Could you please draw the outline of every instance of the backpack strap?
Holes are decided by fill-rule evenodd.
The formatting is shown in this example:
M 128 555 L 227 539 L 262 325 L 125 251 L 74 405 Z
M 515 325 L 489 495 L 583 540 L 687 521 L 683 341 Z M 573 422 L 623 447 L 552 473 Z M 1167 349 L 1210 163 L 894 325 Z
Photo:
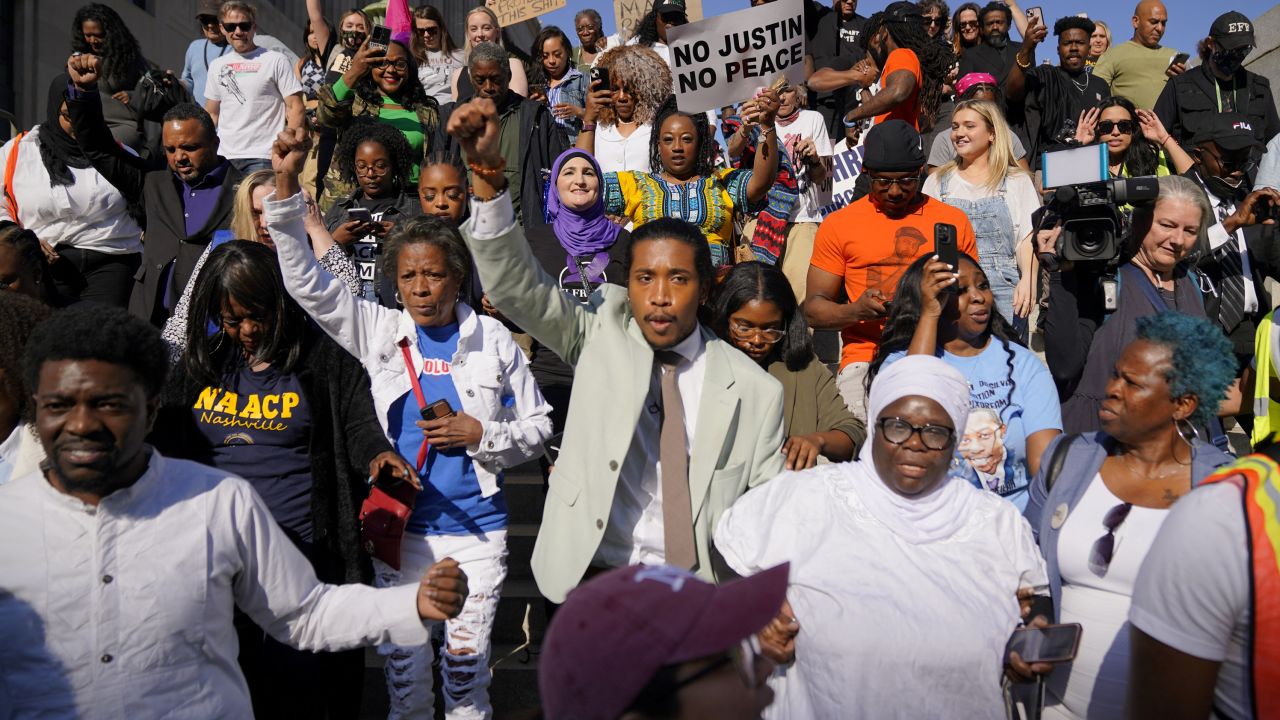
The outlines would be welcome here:
M 18 216 L 18 207 L 16 197 L 12 189 L 19 151 L 20 144 L 26 132 L 18 134 L 14 139 L 6 164 L 4 174 L 3 193 L 8 212 L 12 220 L 21 228 L 22 224 Z
M 1071 446 L 1079 434 L 1065 434 L 1055 448 L 1045 473 L 1046 492 L 1050 490 L 1063 468 L 1068 457 Z

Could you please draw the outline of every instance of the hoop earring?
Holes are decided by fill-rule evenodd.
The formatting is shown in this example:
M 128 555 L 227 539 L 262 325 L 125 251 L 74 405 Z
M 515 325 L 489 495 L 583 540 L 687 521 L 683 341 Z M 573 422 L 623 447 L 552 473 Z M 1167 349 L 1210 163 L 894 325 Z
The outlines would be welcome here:
M 1193 447 L 1193 441 L 1200 441 L 1200 436 L 1198 430 L 1190 421 L 1185 419 L 1174 419 L 1175 428 L 1179 436 L 1189 447 Z
M 400 291 L 397 289 L 394 294 L 395 299 L 398 304 L 403 307 L 404 305 L 403 298 Z

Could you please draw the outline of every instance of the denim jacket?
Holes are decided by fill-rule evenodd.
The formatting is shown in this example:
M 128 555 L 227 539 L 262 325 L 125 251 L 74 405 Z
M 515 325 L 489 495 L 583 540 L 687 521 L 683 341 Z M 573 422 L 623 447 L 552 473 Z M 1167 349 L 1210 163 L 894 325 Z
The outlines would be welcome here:
M 268 227 L 276 246 L 286 289 L 328 335 L 359 360 L 369 374 L 375 408 L 385 433 L 392 404 L 411 391 L 411 383 L 399 343 L 407 340 L 415 370 L 424 367 L 417 341 L 417 328 L 407 311 L 387 308 L 367 300 L 355 298 L 343 284 L 319 266 L 307 244 L 302 222 L 306 209 L 299 194 L 279 201 L 272 194 L 263 205 Z M 552 433 L 549 404 L 542 397 L 524 356 L 507 329 L 492 318 L 478 315 L 464 301 L 455 305 L 460 334 L 457 351 L 451 361 L 450 373 L 464 412 L 478 419 L 484 430 L 479 444 L 467 447 L 485 498 L 498 492 L 497 477 L 501 470 L 535 457 Z M 514 397 L 514 407 L 507 408 L 503 398 Z

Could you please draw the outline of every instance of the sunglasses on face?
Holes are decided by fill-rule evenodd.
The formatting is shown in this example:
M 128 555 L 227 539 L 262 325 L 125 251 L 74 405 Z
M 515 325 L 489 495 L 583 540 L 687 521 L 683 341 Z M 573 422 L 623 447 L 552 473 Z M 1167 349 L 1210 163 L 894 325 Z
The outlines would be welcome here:
M 977 29 L 981 25 L 979 25 L 978 21 L 963 21 L 958 23 L 957 27 L 961 30 Z
M 417 31 L 420 35 L 429 36 L 434 36 L 439 34 L 439 26 L 428 26 L 426 27 L 418 27 Z
M 901 418 L 895 417 L 880 418 L 877 423 L 881 436 L 887 441 L 895 445 L 901 445 L 907 442 L 913 434 L 918 434 L 925 448 L 936 451 L 947 449 L 952 442 L 955 434 L 954 429 L 944 426 L 928 424 L 921 426 L 916 426 Z
M 1246 172 L 1252 169 L 1253 163 L 1248 150 L 1238 152 L 1228 155 L 1213 151 L 1206 147 L 1201 147 L 1200 151 L 1213 157 L 1218 163 L 1223 173 L 1228 175 L 1238 170 Z
M 946 19 L 943 17 L 924 16 L 923 19 L 925 25 L 930 26 L 942 26 L 946 24 Z
M 251 21 L 245 21 L 237 23 L 231 23 L 223 22 L 222 27 L 226 33 L 233 33 L 238 29 L 242 32 L 249 32 L 253 27 L 254 23 Z
M 920 180 L 919 176 L 914 176 L 902 178 L 889 178 L 872 176 L 870 182 L 875 189 L 884 191 L 895 185 L 906 191 L 914 190 L 919 184 Z
M 1114 130 L 1118 130 L 1122 134 L 1132 134 L 1135 129 L 1135 123 L 1130 120 L 1113 121 L 1107 120 L 1098 122 L 1097 129 L 1101 135 L 1110 135 Z
M 199 23 L 202 27 L 219 26 L 219 19 L 215 16 L 206 15 L 197 17 Z

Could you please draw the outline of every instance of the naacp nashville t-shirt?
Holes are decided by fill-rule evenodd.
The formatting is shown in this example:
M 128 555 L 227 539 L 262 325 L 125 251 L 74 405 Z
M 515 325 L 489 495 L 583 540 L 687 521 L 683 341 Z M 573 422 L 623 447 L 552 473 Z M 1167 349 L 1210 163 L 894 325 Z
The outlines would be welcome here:
M 278 524 L 307 542 L 312 540 L 311 507 L 311 466 L 309 451 L 312 418 L 298 378 L 292 373 L 280 373 L 271 367 L 257 373 L 243 365 L 217 385 L 203 388 L 192 410 L 198 428 L 211 445 L 213 466 L 248 480 L 264 500 Z

